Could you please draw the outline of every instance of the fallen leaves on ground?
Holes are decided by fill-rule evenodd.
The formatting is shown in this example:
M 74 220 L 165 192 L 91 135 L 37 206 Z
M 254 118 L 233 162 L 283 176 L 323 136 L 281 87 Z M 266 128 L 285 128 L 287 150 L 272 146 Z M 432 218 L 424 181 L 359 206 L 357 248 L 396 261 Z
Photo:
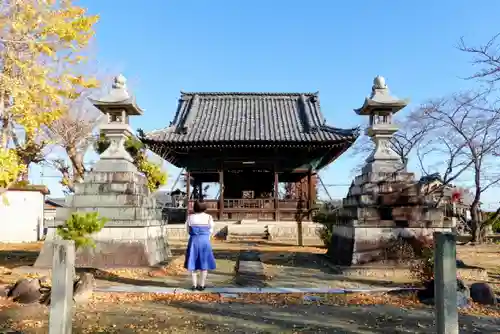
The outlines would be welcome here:
M 39 242 L 25 243 L 0 243 L 0 251 L 40 251 L 43 245 L 43 241 Z
M 16 273 L 11 270 L 11 269 L 4 267 L 0 267 L 0 284 L 13 284 L 17 282 L 19 280 L 25 278 L 39 278 L 44 277 L 43 275 L 36 273 L 31 273 L 27 274 L 21 273 Z
M 169 264 L 161 268 L 155 269 L 149 272 L 148 275 L 152 277 L 175 276 L 179 276 L 184 274 L 188 271 L 184 268 L 184 256 L 178 256 L 170 261 Z
M 400 309 L 433 308 L 419 303 L 415 294 L 400 295 L 376 294 L 349 294 L 343 295 L 321 294 L 303 294 L 299 293 L 283 294 L 241 294 L 234 298 L 221 296 L 217 294 L 202 293 L 168 294 L 140 293 L 99 293 L 94 294 L 92 301 L 74 314 L 74 323 L 79 325 L 81 333 L 118 333 L 128 330 L 145 333 L 169 333 L 177 329 L 176 333 L 192 333 L 194 329 L 203 329 L 205 322 L 192 315 L 177 315 L 172 319 L 152 313 L 143 314 L 139 317 L 133 316 L 138 312 L 142 312 L 142 305 L 148 305 L 148 303 L 163 303 L 177 308 L 186 303 L 221 303 L 262 304 L 271 305 L 276 308 L 286 308 L 293 305 L 309 305 L 313 307 L 317 305 L 339 306 L 343 307 L 348 306 L 352 307 L 386 305 Z M 43 316 L 29 320 L 21 320 L 5 324 L 16 330 L 27 330 L 47 327 L 48 308 L 43 308 Z M 500 317 L 500 307 L 492 308 L 472 303 L 469 308 L 458 310 L 463 314 L 478 316 Z M 0 298 L 0 312 L 7 308 L 15 308 L 20 311 L 23 306 L 4 299 Z M 395 320 L 399 321 L 405 317 L 400 315 L 395 319 L 389 315 L 376 318 L 375 323 L 386 323 Z M 119 310 L 120 315 L 114 320 L 120 323 L 113 322 L 103 313 L 103 309 L 112 308 L 112 314 Z M 304 295 L 318 297 L 305 300 Z M 426 326 L 418 324 L 422 329 Z M 163 308 L 160 304 L 159 309 Z
M 419 302 L 415 294 L 409 294 L 400 296 L 384 294 L 345 294 L 341 295 L 327 294 L 307 294 L 309 296 L 317 296 L 318 298 L 312 301 L 303 300 L 306 294 L 301 293 L 277 294 L 255 294 L 251 293 L 245 294 L 238 294 L 237 297 L 227 297 L 216 294 L 202 293 L 198 294 L 194 293 L 163 294 L 145 293 L 95 293 L 92 303 L 104 303 L 108 302 L 122 304 L 149 301 L 171 303 L 179 302 L 190 303 L 220 303 L 233 302 L 255 304 L 264 304 L 273 305 L 278 307 L 282 306 L 303 304 L 316 305 L 347 306 L 365 306 L 388 305 L 403 308 L 426 308 L 427 306 Z M 500 307 L 490 307 L 471 302 L 468 308 L 459 309 L 459 313 L 480 316 L 500 317 Z
M 470 302 L 469 308 L 465 308 L 459 309 L 459 313 L 466 315 L 481 316 L 486 316 L 491 317 L 500 318 L 500 306 L 495 307 L 493 306 L 489 306 L 478 304 L 479 303 Z
M 2 311 L 2 310 L 18 306 L 18 304 L 13 302 L 12 300 L 6 298 L 0 297 L 0 311 Z
M 96 293 L 93 298 L 92 303 L 104 303 L 108 302 L 121 304 L 132 303 L 143 301 L 150 301 L 171 303 L 174 302 L 196 302 L 215 303 L 236 302 L 254 304 L 268 304 L 278 306 L 284 306 L 294 304 L 336 305 L 343 306 L 355 305 L 359 306 L 380 305 L 391 305 L 400 307 L 407 306 L 415 307 L 424 305 L 418 303 L 418 301 L 414 295 L 402 297 L 386 295 L 356 294 L 337 295 L 323 294 L 307 294 L 320 297 L 312 302 L 304 300 L 305 294 L 301 293 L 275 294 L 255 294 L 251 293 L 245 294 L 238 294 L 237 297 L 227 297 L 216 294 L 202 293 L 198 294 L 194 293 L 161 294 L 149 293 Z
M 135 279 L 139 278 L 143 278 L 147 273 L 149 269 L 139 268 L 122 268 L 124 269 L 102 270 L 98 270 L 92 271 L 92 273 L 96 279 L 104 279 L 116 277 Z
M 90 303 L 92 305 L 103 303 L 123 304 L 149 301 L 164 302 L 169 303 L 178 301 L 183 302 L 193 302 L 197 303 L 204 302 L 221 302 L 221 297 L 217 294 L 210 294 L 206 293 L 200 294 L 193 294 L 189 293 L 183 294 L 168 294 L 146 293 L 95 293 Z

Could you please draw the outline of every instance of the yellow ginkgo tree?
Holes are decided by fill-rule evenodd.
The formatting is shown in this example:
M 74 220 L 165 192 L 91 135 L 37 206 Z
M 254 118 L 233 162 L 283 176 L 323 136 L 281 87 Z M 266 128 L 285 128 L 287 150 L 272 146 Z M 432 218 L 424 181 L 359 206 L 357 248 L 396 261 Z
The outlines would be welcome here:
M 98 86 L 98 81 L 94 77 L 82 74 L 81 65 L 85 60 L 83 55 L 94 35 L 94 26 L 99 17 L 88 14 L 85 8 L 79 7 L 68 0 L 2 0 L 0 4 L 0 194 L 16 182 L 27 167 L 28 157 L 44 146 L 41 138 L 44 129 L 66 112 L 70 101 L 78 98 L 82 91 Z

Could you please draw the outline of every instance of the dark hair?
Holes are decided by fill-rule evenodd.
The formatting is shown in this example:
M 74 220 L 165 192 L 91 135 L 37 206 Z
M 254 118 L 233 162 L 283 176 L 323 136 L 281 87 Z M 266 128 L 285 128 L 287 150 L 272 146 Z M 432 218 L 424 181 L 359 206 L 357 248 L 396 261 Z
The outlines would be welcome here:
M 193 209 L 194 213 L 201 213 L 206 211 L 207 209 L 207 204 L 202 201 L 196 200 L 193 206 Z

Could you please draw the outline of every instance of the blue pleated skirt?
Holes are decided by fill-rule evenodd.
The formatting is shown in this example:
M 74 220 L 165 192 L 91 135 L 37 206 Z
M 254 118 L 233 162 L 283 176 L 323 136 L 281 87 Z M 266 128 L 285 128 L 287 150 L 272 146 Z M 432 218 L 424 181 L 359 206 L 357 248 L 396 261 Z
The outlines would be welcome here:
M 210 241 L 210 233 L 199 227 L 190 227 L 190 235 L 186 252 L 184 266 L 188 271 L 205 270 L 212 270 L 216 269 L 216 263 Z

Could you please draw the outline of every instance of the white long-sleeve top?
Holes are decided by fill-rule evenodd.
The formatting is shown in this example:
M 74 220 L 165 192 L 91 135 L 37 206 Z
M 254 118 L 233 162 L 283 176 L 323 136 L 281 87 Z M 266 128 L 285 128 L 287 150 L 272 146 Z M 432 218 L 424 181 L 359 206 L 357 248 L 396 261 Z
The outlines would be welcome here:
M 189 235 L 190 227 L 191 226 L 204 226 L 208 225 L 209 227 L 210 235 L 213 235 L 214 229 L 214 222 L 212 216 L 206 213 L 202 212 L 203 213 L 194 213 L 188 216 L 187 220 L 186 221 L 186 230 Z

